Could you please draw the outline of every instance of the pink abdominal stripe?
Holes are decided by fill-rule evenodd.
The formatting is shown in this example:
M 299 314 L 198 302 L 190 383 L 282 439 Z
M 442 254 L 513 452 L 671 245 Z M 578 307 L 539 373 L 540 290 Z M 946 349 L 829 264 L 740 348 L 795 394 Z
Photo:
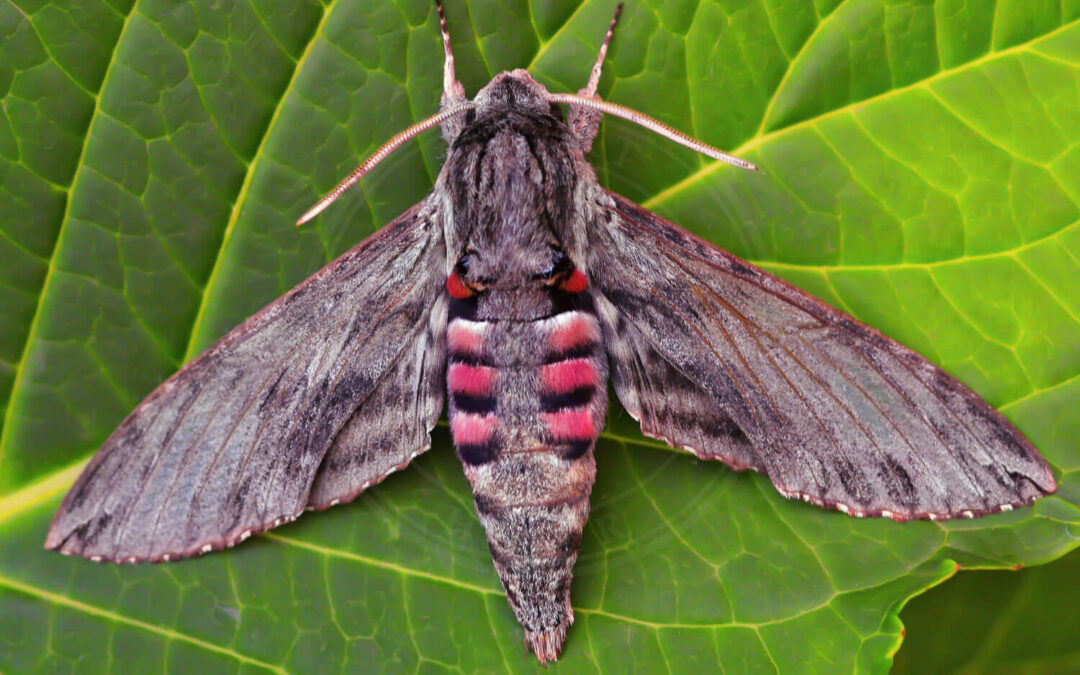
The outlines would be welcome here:
M 450 427 L 460 457 L 464 463 L 474 465 L 489 462 L 496 456 L 498 449 L 494 435 L 498 420 L 495 415 L 498 369 L 480 364 L 484 349 L 484 331 L 488 328 L 481 323 L 455 319 L 450 322 L 447 331 L 447 343 L 450 361 L 447 372 L 447 383 L 451 398 Z
M 484 414 L 493 412 L 495 408 L 494 385 L 497 375 L 497 370 L 491 367 L 459 363 L 452 363 L 448 370 L 448 385 L 457 410 L 468 412 Z
M 554 413 L 545 413 L 544 417 L 549 433 L 554 441 L 564 443 L 572 443 L 580 441 L 592 441 L 595 431 L 591 413 L 587 410 L 565 410 Z
M 450 422 L 455 444 L 463 461 L 469 464 L 479 464 L 491 461 L 498 452 L 493 436 L 496 423 L 494 386 L 498 374 L 496 368 L 462 363 L 452 363 L 448 370 L 448 384 L 454 406 Z
M 451 356 L 464 360 L 473 361 L 479 359 L 483 352 L 483 337 L 479 329 L 468 323 L 456 320 L 449 323 L 447 335 L 447 345 Z
M 601 336 L 598 324 L 592 316 L 578 311 L 571 311 L 556 317 L 556 325 L 547 337 L 548 362 L 559 361 L 591 354 L 595 346 L 599 344 Z
M 455 442 L 459 445 L 484 445 L 491 441 L 496 422 L 495 415 L 479 415 L 467 413 L 456 414 L 451 422 L 451 429 Z
M 541 396 L 541 409 L 546 412 L 555 412 L 565 408 L 573 408 L 587 405 L 591 401 L 597 386 L 597 374 L 591 360 L 578 358 L 545 365 L 540 369 L 543 388 Z
M 473 413 L 455 412 L 450 421 L 451 432 L 461 460 L 467 465 L 475 465 L 484 464 L 493 460 L 498 453 L 498 447 L 495 442 L 494 435 L 497 419 L 493 414 L 482 415 Z
M 502 379 L 498 368 L 486 364 L 491 362 L 485 338 L 489 331 L 505 329 L 499 322 L 480 322 L 456 318 L 448 325 L 447 342 L 449 359 L 447 381 L 451 402 L 450 426 L 460 458 L 467 465 L 480 465 L 491 461 L 504 452 L 553 452 L 568 460 L 580 458 L 592 447 L 598 430 L 593 401 L 602 382 L 596 361 L 601 339 L 599 326 L 593 314 L 578 310 L 570 310 L 533 324 L 542 353 L 541 363 L 534 365 L 522 364 L 513 368 L 535 369 L 537 388 L 531 391 L 504 390 L 521 379 Z M 520 430 L 497 428 L 506 422 L 497 416 L 497 398 L 504 395 L 512 396 L 513 405 L 522 406 L 533 395 L 542 435 L 532 440 L 520 437 Z M 515 438 L 523 447 L 502 447 L 506 438 Z
M 540 404 L 543 420 L 550 442 L 563 447 L 562 454 L 565 459 L 576 459 L 588 451 L 595 439 L 597 433 L 590 405 L 600 384 L 599 377 L 591 355 L 600 342 L 599 328 L 593 316 L 580 312 L 570 312 L 557 317 L 557 323 L 547 337 L 548 362 L 540 368 L 541 381 Z

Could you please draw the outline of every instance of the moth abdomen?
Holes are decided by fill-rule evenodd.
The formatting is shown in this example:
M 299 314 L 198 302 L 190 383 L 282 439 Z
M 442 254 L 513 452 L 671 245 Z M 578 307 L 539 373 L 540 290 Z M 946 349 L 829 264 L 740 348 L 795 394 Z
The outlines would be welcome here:
M 607 359 L 598 322 L 581 283 L 553 288 L 538 282 L 514 290 L 491 289 L 474 298 L 476 310 L 464 316 L 452 314 L 447 330 L 449 410 L 451 431 L 466 475 L 472 486 L 477 513 L 485 529 L 493 561 L 514 613 L 523 625 L 529 645 L 543 659 L 555 659 L 573 617 L 569 596 L 574 564 L 588 512 L 596 468 L 592 450 L 606 414 Z

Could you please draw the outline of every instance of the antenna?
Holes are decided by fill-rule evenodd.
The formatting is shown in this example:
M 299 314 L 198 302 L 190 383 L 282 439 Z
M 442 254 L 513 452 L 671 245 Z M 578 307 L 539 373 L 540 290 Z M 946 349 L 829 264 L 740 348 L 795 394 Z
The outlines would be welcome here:
M 581 106 L 617 116 L 635 123 L 678 143 L 710 157 L 738 167 L 763 173 L 760 169 L 750 162 L 733 156 L 714 147 L 692 138 L 641 112 L 613 103 L 583 97 L 573 94 L 550 94 L 548 100 L 552 102 Z
M 394 136 L 371 155 L 331 191 L 308 210 L 298 220 L 295 226 L 301 226 L 314 218 L 336 200 L 362 177 L 386 157 L 403 144 L 426 130 L 439 125 L 450 118 L 473 107 L 473 103 L 469 102 L 450 108 L 409 127 Z

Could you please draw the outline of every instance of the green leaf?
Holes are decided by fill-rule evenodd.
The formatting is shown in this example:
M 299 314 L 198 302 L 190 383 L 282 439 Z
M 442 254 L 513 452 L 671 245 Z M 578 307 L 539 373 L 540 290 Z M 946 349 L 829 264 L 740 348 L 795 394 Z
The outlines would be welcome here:
M 901 614 L 908 629 L 904 644 L 897 655 L 892 674 L 971 673 L 1074 673 L 1080 670 L 1080 645 L 1076 640 L 1080 616 L 1080 552 L 1075 552 L 1050 564 L 1018 572 L 1008 571 L 981 572 L 960 575 L 931 592 L 912 601 Z
M 429 192 L 446 149 L 435 132 L 399 151 L 311 226 L 297 231 L 290 223 L 392 133 L 438 109 L 442 53 L 435 16 L 428 2 L 137 2 L 0 0 L 0 503 L 0 671 L 99 670 L 533 670 L 495 576 L 466 485 L 444 433 L 421 461 L 349 505 L 311 515 L 226 553 L 162 566 L 103 567 L 46 553 L 40 546 L 58 498 L 109 432 L 153 387 L 223 333 Z M 738 173 L 618 120 L 606 121 L 592 157 L 602 183 L 853 314 L 939 363 L 1005 412 L 1053 463 L 1061 488 L 1036 506 L 974 521 L 943 524 L 861 521 L 782 499 L 765 479 L 698 462 L 644 439 L 617 404 L 598 448 L 599 477 L 572 594 L 578 618 L 556 669 L 784 671 L 885 671 L 902 638 L 897 612 L 907 599 L 965 567 L 1031 566 L 1074 549 L 1080 518 L 1080 26 L 1080 2 L 850 0 L 629 3 L 615 35 L 600 93 L 756 162 L 767 174 Z M 461 79 L 472 94 L 497 71 L 524 66 L 554 91 L 581 88 L 613 8 L 611 2 L 521 3 L 451 2 L 449 21 Z

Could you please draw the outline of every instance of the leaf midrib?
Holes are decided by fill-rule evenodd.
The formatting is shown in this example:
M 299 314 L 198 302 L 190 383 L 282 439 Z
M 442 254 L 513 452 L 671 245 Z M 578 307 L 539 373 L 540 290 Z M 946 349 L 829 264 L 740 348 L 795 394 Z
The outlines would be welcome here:
M 25 370 L 26 356 L 37 335 L 44 297 L 51 284 L 56 265 L 56 253 L 61 245 L 78 181 L 86 166 L 84 161 L 92 131 L 97 122 L 101 107 L 102 94 L 112 74 L 120 44 L 131 23 L 131 19 L 136 15 L 140 1 L 136 0 L 131 6 L 117 35 L 117 39 L 109 56 L 108 63 L 97 92 L 93 95 L 94 105 L 82 141 L 71 182 L 67 187 L 59 188 L 67 193 L 59 227 L 49 255 L 45 274 L 26 336 L 20 355 L 14 366 L 15 372 L 0 427 L 0 466 L 3 466 L 4 458 L 8 452 L 9 433 L 16 395 L 20 388 Z M 20 11 L 37 34 L 36 28 L 20 6 Z M 61 69 L 67 77 L 75 81 L 62 67 Z
M 0 575 L 0 588 L 6 588 L 48 602 L 53 605 L 69 608 L 91 616 L 95 616 L 160 635 L 168 639 L 182 641 L 205 650 L 226 655 L 240 662 L 281 673 L 287 673 L 282 667 L 271 664 L 185 633 L 137 619 L 123 614 L 75 600 L 65 595 L 52 592 Z
M 336 4 L 337 0 L 331 0 L 330 4 L 323 8 L 323 13 L 299 57 L 294 60 L 292 73 L 263 131 L 259 144 L 246 168 L 243 182 L 233 203 L 211 271 L 202 287 L 197 311 L 188 336 L 182 363 L 187 363 L 196 355 L 193 351 L 197 337 L 205 320 L 211 289 L 214 285 L 220 273 L 224 258 L 224 252 L 230 241 L 244 204 L 257 167 L 263 158 L 263 151 L 302 69 Z M 272 31 L 263 23 L 264 28 L 272 35 Z
M 1058 239 L 1075 228 L 1080 227 L 1080 220 L 1075 220 L 1059 229 L 1013 247 L 983 253 L 967 254 L 941 260 L 884 262 L 880 263 L 849 263 L 831 264 L 795 263 L 766 259 L 747 259 L 754 265 L 784 270 L 817 270 L 833 272 L 864 271 L 875 271 L 909 269 L 925 270 L 978 261 L 1002 258 L 1016 258 L 1019 254 L 1052 240 Z

